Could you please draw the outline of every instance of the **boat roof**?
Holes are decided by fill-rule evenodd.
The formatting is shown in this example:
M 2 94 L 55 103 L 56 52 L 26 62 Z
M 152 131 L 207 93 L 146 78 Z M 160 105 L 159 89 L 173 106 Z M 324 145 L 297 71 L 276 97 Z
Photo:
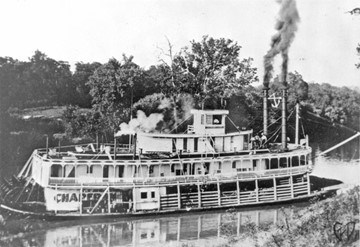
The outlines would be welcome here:
M 221 110 L 217 109 L 213 110 L 204 110 L 192 109 L 191 112 L 191 114 L 201 114 L 218 115 L 228 115 L 229 113 L 229 111 L 227 110 Z

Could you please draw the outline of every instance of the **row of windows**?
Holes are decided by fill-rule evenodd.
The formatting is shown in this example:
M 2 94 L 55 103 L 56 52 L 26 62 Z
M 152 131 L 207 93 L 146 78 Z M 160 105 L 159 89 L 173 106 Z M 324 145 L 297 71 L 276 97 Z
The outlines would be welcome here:
M 201 117 L 201 124 L 204 125 L 204 124 L 211 125 L 218 125 L 222 124 L 222 115 L 208 115 L 202 114 Z

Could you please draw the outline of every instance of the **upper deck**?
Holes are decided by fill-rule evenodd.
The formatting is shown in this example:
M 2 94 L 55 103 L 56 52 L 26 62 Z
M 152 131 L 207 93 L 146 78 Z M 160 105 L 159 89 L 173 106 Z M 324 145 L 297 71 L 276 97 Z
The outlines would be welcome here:
M 43 149 L 35 150 L 28 167 L 24 167 L 23 176 L 29 176 L 43 186 L 69 186 L 90 185 L 95 186 L 116 185 L 120 186 L 151 185 L 185 183 L 192 183 L 202 181 L 212 181 L 249 180 L 260 178 L 283 176 L 291 174 L 302 174 L 311 169 L 311 162 L 310 158 L 311 148 L 304 146 L 289 145 L 289 151 L 281 153 L 271 152 L 267 149 L 259 150 L 246 150 L 229 153 L 224 152 L 215 154 L 179 154 L 175 155 L 159 154 L 152 154 L 134 155 L 130 153 L 114 154 L 114 146 L 108 146 L 109 153 L 92 151 L 78 152 L 80 146 L 64 147 L 62 152 L 47 152 Z

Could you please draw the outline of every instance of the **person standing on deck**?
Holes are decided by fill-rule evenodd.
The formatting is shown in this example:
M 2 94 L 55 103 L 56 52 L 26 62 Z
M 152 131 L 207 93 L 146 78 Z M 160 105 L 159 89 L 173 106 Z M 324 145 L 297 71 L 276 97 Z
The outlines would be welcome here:
M 262 148 L 266 148 L 267 144 L 267 138 L 265 134 L 264 133 L 260 134 L 262 135 L 261 138 L 261 146 Z

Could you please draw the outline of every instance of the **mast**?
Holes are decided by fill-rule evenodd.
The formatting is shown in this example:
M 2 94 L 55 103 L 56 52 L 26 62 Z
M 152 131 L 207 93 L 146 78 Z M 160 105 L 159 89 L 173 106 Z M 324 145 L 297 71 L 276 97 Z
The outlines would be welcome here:
M 295 144 L 298 145 L 299 143 L 299 108 L 300 110 L 299 102 L 297 102 L 296 105 L 296 115 L 295 130 Z

